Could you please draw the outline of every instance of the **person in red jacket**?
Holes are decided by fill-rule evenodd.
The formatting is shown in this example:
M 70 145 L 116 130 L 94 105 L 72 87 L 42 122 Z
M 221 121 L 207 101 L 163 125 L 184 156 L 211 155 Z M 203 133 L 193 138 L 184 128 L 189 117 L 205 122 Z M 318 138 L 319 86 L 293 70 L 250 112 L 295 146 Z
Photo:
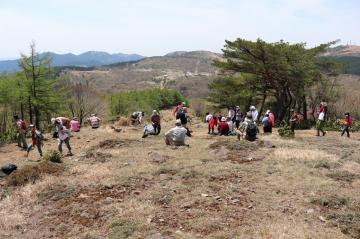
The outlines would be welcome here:
M 351 137 L 350 136 L 349 130 L 352 125 L 352 118 L 349 112 L 347 112 L 343 115 L 345 115 L 344 124 L 344 128 L 341 135 L 342 137 L 346 131 L 347 134 L 347 137 Z
M 217 116 L 215 114 L 210 118 L 209 122 L 208 133 L 209 135 L 211 131 L 212 134 L 214 134 L 214 130 L 215 126 L 219 125 L 218 124 L 217 120 Z
M 269 122 L 268 128 L 269 126 L 269 132 L 272 133 L 272 129 L 275 125 L 275 117 L 273 113 L 269 110 L 268 111 L 267 109 L 266 114 L 268 114 L 269 119 L 268 124 Z
M 218 125 L 218 131 L 220 136 L 223 135 L 228 136 L 229 134 L 229 126 L 226 121 L 226 118 L 224 117 L 222 117 L 221 121 Z

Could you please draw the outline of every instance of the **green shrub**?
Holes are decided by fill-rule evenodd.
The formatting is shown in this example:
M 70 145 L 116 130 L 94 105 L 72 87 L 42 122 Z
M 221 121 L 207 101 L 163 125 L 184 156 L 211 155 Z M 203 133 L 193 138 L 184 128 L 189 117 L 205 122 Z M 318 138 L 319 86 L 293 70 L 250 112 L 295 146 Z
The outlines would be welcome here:
M 291 138 L 295 136 L 294 133 L 293 131 L 292 133 L 291 127 L 288 125 L 284 125 L 282 126 L 278 129 L 279 136 L 280 135 L 282 137 L 286 137 Z
M 60 152 L 59 152 L 55 150 L 50 150 L 46 152 L 43 157 L 43 160 L 52 162 L 56 163 L 60 163 L 62 162 L 61 157 L 61 156 Z
M 11 128 L 9 129 L 5 132 L 1 132 L 0 135 L 0 145 L 3 144 L 13 142 L 15 142 L 17 137 L 17 132 L 15 128 Z
M 147 89 L 139 91 L 130 91 L 126 92 L 116 93 L 108 97 L 107 99 L 109 106 L 111 115 L 114 116 L 128 115 L 133 112 L 139 110 L 143 111 L 147 114 L 151 114 L 153 109 L 157 109 L 157 110 L 170 108 L 176 105 L 180 102 L 186 102 L 185 98 L 181 94 L 174 90 L 168 89 L 163 89 L 155 88 L 153 89 Z
M 121 219 L 122 220 L 118 220 L 111 223 L 109 227 L 110 229 L 110 234 L 109 238 L 112 239 L 124 239 L 128 238 L 136 231 L 137 225 L 132 221 Z

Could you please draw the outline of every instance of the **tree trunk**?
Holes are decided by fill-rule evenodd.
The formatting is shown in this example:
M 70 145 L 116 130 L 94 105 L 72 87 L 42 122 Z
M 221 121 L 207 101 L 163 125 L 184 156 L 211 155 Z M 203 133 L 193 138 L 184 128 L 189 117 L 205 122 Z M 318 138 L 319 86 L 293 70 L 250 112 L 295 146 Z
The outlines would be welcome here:
M 40 129 L 40 113 L 37 107 L 34 107 L 35 119 L 35 125 L 37 129 Z
M 261 116 L 264 109 L 264 107 L 267 96 L 266 89 L 265 91 L 264 89 L 263 96 L 260 109 L 259 112 L 259 119 L 260 117 Z
M 28 108 L 29 112 L 29 120 L 30 124 L 33 124 L 33 113 L 32 108 L 31 97 L 28 98 L 28 102 L 29 106 L 28 104 L 29 110 Z
M 303 108 L 303 118 L 305 123 L 306 123 L 308 119 L 307 114 L 307 107 L 306 96 L 304 93 L 303 98 L 302 106 Z

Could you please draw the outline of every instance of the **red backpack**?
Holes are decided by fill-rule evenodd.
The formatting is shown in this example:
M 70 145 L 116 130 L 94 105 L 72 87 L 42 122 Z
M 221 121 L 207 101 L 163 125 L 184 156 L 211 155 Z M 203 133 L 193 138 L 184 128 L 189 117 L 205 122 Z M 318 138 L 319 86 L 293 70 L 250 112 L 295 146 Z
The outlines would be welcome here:
M 26 122 L 23 120 L 21 120 L 21 129 L 26 130 L 27 128 Z

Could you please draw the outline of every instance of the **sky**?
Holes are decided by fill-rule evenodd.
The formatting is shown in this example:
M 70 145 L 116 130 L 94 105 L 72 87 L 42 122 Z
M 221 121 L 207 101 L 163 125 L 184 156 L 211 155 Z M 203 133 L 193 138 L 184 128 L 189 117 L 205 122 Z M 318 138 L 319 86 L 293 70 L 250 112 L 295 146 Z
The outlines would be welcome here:
M 78 54 L 89 50 L 104 51 L 111 53 L 135 53 L 147 56 L 163 55 L 170 52 L 177 51 L 205 50 L 220 52 L 226 40 L 234 40 L 241 37 L 250 40 L 261 39 L 272 42 L 282 40 L 293 43 L 306 42 L 309 48 L 325 42 L 341 39 L 341 44 L 354 43 L 360 45 L 360 0 L 202 0 L 30 0 L 0 0 L 0 7 L 0 59 L 17 58 L 21 52 L 28 53 L 30 41 L 35 41 L 39 52 L 50 51 L 58 53 L 73 53 Z

